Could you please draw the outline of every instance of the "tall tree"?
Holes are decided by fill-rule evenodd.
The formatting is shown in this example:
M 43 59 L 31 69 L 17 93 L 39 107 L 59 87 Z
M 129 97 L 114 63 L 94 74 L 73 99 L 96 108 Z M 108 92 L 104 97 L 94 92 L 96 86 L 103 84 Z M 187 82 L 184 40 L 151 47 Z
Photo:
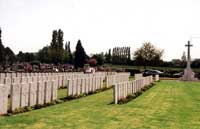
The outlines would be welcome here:
M 2 45 L 1 34 L 2 32 L 0 27 L 0 65 L 3 65 L 4 61 L 4 48 L 5 50 L 3 43 Z
M 63 47 L 63 32 L 60 28 L 58 31 L 56 30 L 53 31 L 51 44 L 49 53 L 51 56 L 51 62 L 55 64 L 62 63 L 64 62 L 65 53 Z
M 76 48 L 75 54 L 74 65 L 76 69 L 79 68 L 83 68 L 85 63 L 86 63 L 87 57 L 87 56 L 83 47 L 82 48 L 81 40 L 78 40 L 78 42 Z
M 52 38 L 51 47 L 53 48 L 57 48 L 58 46 L 57 41 L 57 37 L 58 33 L 57 30 L 53 30 Z
M 149 42 L 147 42 L 143 44 L 141 48 L 137 49 L 134 54 L 136 63 L 139 65 L 141 65 L 145 66 L 145 70 L 147 65 L 152 65 L 157 63 L 154 62 L 160 62 L 161 59 L 163 54 L 163 50 L 158 49 Z M 159 65 L 158 63 L 157 65 Z
M 69 60 L 69 64 L 73 64 L 73 56 L 71 51 L 70 42 L 69 40 L 68 45 L 68 50 Z
M 90 58 L 92 59 L 96 59 L 97 63 L 97 65 L 101 66 L 102 65 L 103 65 L 105 61 L 105 57 L 103 51 L 102 53 L 96 54 L 95 54 Z
M 105 63 L 111 63 L 111 57 L 112 59 L 111 53 L 111 49 L 109 49 L 108 54 L 106 51 L 105 56 Z
M 114 49 L 113 47 L 112 59 L 112 63 L 115 64 L 126 64 L 130 62 L 130 47 L 115 47 Z
M 35 53 L 31 53 L 27 52 L 23 53 L 24 52 L 20 51 L 17 56 L 18 60 L 18 61 L 23 62 L 30 62 L 35 60 L 36 58 L 36 54 Z
M 49 52 L 50 54 L 50 50 L 49 46 L 46 46 L 44 47 L 40 50 L 39 50 L 37 54 L 37 58 L 40 62 L 45 63 L 51 63 L 51 58 Z
M 6 65 L 10 65 L 14 63 L 16 60 L 16 58 L 14 52 L 8 47 L 6 47 L 5 50 L 5 61 Z
M 57 42 L 58 40 L 58 47 L 59 49 L 63 49 L 63 32 L 60 28 L 58 31 Z

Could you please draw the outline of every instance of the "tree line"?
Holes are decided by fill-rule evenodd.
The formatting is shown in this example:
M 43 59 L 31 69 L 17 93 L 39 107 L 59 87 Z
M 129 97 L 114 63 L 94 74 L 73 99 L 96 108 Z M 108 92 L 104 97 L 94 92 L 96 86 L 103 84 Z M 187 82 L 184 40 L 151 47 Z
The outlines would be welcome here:
M 137 49 L 134 53 L 131 53 L 131 47 L 126 46 L 122 47 L 115 47 L 111 49 L 104 53 L 104 52 L 93 54 L 89 57 L 83 48 L 81 40 L 77 41 L 76 47 L 74 52 L 71 51 L 71 44 L 69 40 L 64 43 L 64 33 L 61 29 L 53 30 L 52 34 L 52 38 L 49 45 L 45 46 L 37 52 L 33 53 L 29 52 L 24 52 L 20 51 L 16 56 L 14 53 L 9 47 L 5 47 L 2 42 L 1 38 L 2 36 L 2 32 L 0 28 L 0 65 L 4 67 L 11 65 L 16 62 L 33 62 L 53 64 L 57 65 L 62 64 L 67 64 L 74 65 L 75 68 L 83 68 L 85 64 L 89 64 L 92 66 L 101 66 L 105 64 L 122 65 L 145 66 L 173 67 L 177 67 L 184 68 L 186 65 L 186 57 L 184 52 L 181 59 L 173 59 L 170 61 L 163 61 L 162 57 L 163 57 L 164 50 L 155 47 L 152 43 L 148 42 L 143 43 L 141 47 Z M 194 69 L 200 67 L 200 59 L 195 59 L 191 65 Z
M 75 68 L 83 67 L 86 62 L 87 62 L 89 58 L 86 53 L 82 45 L 81 40 L 78 40 L 75 52 L 71 52 L 71 50 L 70 41 L 66 41 L 65 46 L 64 43 L 64 38 L 63 40 L 64 33 L 61 29 L 57 30 L 53 30 L 52 35 L 52 39 L 50 43 L 50 45 L 45 46 L 37 52 L 33 53 L 29 52 L 24 52 L 20 51 L 16 56 L 13 51 L 8 47 L 5 48 L 1 40 L 2 32 L 1 27 L 0 29 L 0 65 L 5 69 L 6 67 L 11 65 L 16 62 L 33 62 L 55 64 L 55 65 L 62 64 L 70 64 L 75 66 Z

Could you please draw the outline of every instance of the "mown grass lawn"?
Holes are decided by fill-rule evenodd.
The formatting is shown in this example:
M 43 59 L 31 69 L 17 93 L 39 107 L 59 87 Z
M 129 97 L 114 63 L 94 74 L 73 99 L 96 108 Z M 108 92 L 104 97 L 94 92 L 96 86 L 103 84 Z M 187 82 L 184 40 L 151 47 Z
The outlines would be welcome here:
M 36 129 L 58 129 L 62 128 L 77 129 L 121 129 L 138 128 L 144 129 L 151 128 L 160 129 L 158 128 L 183 129 L 194 129 L 200 128 L 200 82 L 191 82 L 169 81 L 161 81 L 153 87 L 137 98 L 126 104 L 122 105 L 118 105 L 110 104 L 112 101 L 112 90 L 110 90 L 86 97 L 56 105 L 41 109 L 17 115 L 8 117 L 0 117 L 0 128 L 4 129 L 8 128 L 17 129 L 25 128 Z

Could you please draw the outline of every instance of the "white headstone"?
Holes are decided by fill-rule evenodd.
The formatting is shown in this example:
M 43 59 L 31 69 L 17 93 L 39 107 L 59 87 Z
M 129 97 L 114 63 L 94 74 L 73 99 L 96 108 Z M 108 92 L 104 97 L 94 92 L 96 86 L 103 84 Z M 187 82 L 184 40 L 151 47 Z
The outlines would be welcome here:
M 29 83 L 29 106 L 33 106 L 36 105 L 37 101 L 37 82 L 31 82 L 33 83 Z
M 38 82 L 37 85 L 37 104 L 44 104 L 44 90 L 45 86 L 44 88 L 44 82 L 42 81 L 40 82 Z
M 12 84 L 11 87 L 11 110 L 14 111 L 15 109 L 20 107 L 20 99 L 21 85 L 19 84 Z
M 8 109 L 8 87 L 4 85 L 0 85 L 0 115 L 7 114 L 7 109 L 8 111 L 7 107 Z
M 29 84 L 27 83 L 23 83 L 21 84 L 21 88 L 20 101 L 20 106 L 23 107 L 28 106 L 29 101 L 28 103 L 29 99 Z

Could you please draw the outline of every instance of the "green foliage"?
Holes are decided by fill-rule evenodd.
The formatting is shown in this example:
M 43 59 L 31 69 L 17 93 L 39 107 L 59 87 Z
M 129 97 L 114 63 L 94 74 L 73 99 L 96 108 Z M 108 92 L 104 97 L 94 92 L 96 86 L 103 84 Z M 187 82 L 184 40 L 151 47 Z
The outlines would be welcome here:
M 133 99 L 134 99 L 143 94 L 143 92 L 144 92 L 154 86 L 153 82 L 152 84 L 149 85 L 144 87 L 140 90 L 133 94 L 128 95 L 127 97 L 122 99 L 118 101 L 118 104 L 125 104 L 129 102 Z
M 0 65 L 4 67 L 4 68 L 8 65 L 12 65 L 16 60 L 16 58 L 14 52 L 8 47 L 5 48 L 2 42 L 1 37 L 2 35 L 1 34 L 2 32 L 0 27 Z
M 172 62 L 172 67 L 183 68 L 186 66 L 186 63 L 179 59 L 172 59 L 171 64 Z
M 109 49 L 108 54 L 106 51 L 105 58 L 105 63 L 111 63 L 111 59 L 112 57 L 111 53 L 111 49 Z
M 13 51 L 8 47 L 7 46 L 4 50 L 5 54 L 4 53 L 5 59 L 6 63 L 5 61 L 6 65 L 11 65 L 16 61 L 16 57 Z
M 24 53 L 21 51 L 17 54 L 17 58 L 19 62 L 30 62 L 36 59 L 37 58 L 35 53 L 30 53 L 28 52 Z
M 147 42 L 143 44 L 141 48 L 137 49 L 134 54 L 135 60 L 137 64 L 138 65 L 142 65 L 146 67 L 147 66 L 159 66 L 162 62 L 162 60 L 163 50 L 158 49 L 149 42 Z
M 104 54 L 102 53 L 98 54 L 95 54 L 90 58 L 95 59 L 96 59 L 97 63 L 97 65 L 99 65 L 100 66 L 104 64 L 105 60 Z
M 78 42 L 76 48 L 75 54 L 74 65 L 76 69 L 79 68 L 83 68 L 85 63 L 87 62 L 88 58 L 84 49 L 81 43 L 81 40 L 78 40 Z
M 58 31 L 56 30 L 53 31 L 52 37 L 52 41 L 49 48 L 49 55 L 51 59 L 51 62 L 55 64 L 64 63 L 65 58 L 66 58 L 63 47 L 63 40 L 64 42 L 63 37 L 64 33 L 63 32 L 60 28 Z
M 2 32 L 0 27 L 0 64 L 2 65 L 4 61 L 4 45 L 2 44 L 1 35 Z
M 130 54 L 131 50 L 130 52 L 130 47 L 115 47 L 114 49 L 113 47 L 112 58 L 112 64 L 125 64 L 129 63 L 131 59 L 130 58 Z
M 65 52 L 64 56 L 65 54 L 64 61 L 66 63 L 73 64 L 73 57 L 70 46 L 70 42 L 66 42 L 65 47 Z
M 50 57 L 51 53 L 50 55 L 50 50 L 49 46 L 46 46 L 44 47 L 40 50 L 38 51 L 37 55 L 37 59 L 42 63 L 51 63 L 51 55 Z
M 191 67 L 194 68 L 200 68 L 200 59 L 194 59 L 196 60 L 192 61 Z
M 38 59 L 40 59 L 45 62 L 50 62 L 55 64 L 68 63 L 72 64 L 73 63 L 73 59 L 70 47 L 70 42 L 66 43 L 65 46 L 65 50 L 63 47 L 63 40 L 64 42 L 63 38 L 64 34 L 62 30 L 60 28 L 58 31 L 56 30 L 53 31 L 52 36 L 52 40 L 49 47 L 42 48 L 44 49 L 38 53 L 39 57 L 42 57 Z

